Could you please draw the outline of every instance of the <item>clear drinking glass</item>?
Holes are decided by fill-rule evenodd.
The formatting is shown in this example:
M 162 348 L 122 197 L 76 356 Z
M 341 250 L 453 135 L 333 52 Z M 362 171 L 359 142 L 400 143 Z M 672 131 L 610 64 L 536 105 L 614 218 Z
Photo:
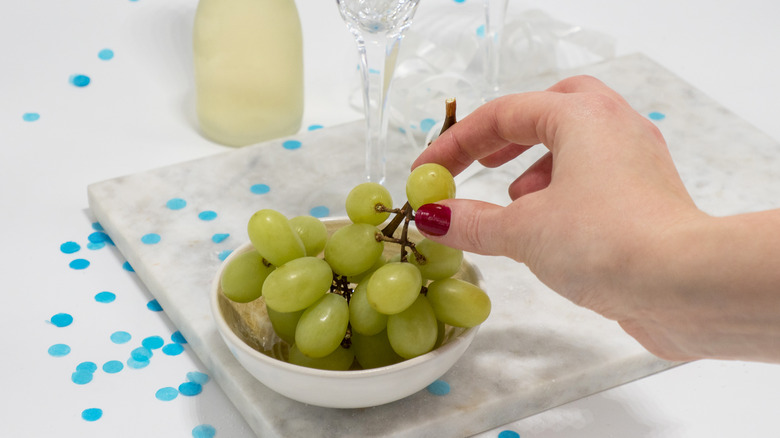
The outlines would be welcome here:
M 484 0 L 485 22 L 485 39 L 484 78 L 486 82 L 486 91 L 483 97 L 486 101 L 497 97 L 500 92 L 499 88 L 501 40 L 504 26 L 508 0 Z
M 418 4 L 420 0 L 336 0 L 342 17 L 357 43 L 360 65 L 363 98 L 366 120 L 366 179 L 371 182 L 384 183 L 386 176 L 386 142 L 389 117 L 388 110 L 388 94 L 403 33 L 410 25 Z

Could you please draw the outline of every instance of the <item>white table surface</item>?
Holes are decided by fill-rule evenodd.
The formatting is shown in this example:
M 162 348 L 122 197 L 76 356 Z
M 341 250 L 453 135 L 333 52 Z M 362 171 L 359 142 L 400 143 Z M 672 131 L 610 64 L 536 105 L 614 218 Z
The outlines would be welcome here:
M 195 0 L 36 1 L 8 2 L 0 14 L 0 50 L 3 66 L 0 76 L 0 234 L 5 248 L 0 257 L 6 302 L 0 308 L 0 358 L 0 430 L 3 436 L 116 436 L 249 437 L 253 434 L 213 380 L 205 381 L 200 394 L 163 401 L 154 396 L 159 389 L 178 386 L 206 371 L 185 344 L 182 354 L 165 354 L 157 349 L 148 367 L 109 373 L 100 368 L 111 359 L 125 362 L 144 339 L 159 336 L 168 345 L 176 329 L 165 316 L 146 307 L 153 297 L 123 264 L 122 256 L 110 244 L 101 249 L 87 247 L 94 220 L 87 209 L 86 186 L 91 183 L 226 151 L 197 133 L 193 104 L 190 33 L 196 4 Z M 614 37 L 618 54 L 643 52 L 780 142 L 780 65 L 776 49 L 780 31 L 776 21 L 780 5 L 765 1 L 719 2 L 687 1 L 621 2 L 612 0 L 542 2 L 510 1 L 510 13 L 538 8 L 557 19 Z M 777 436 L 780 365 L 705 360 L 692 363 L 615 388 L 487 432 L 482 437 L 576 437 L 639 436 L 650 437 Z M 332 126 L 362 117 L 345 98 L 354 87 L 354 46 L 331 2 L 298 1 L 305 39 L 306 95 L 303 130 L 312 125 Z M 98 368 L 86 384 L 74 373 L 81 362 L 93 362 Z M 68 343 L 72 352 L 60 358 L 48 354 L 50 345 Z M 57 327 L 51 318 L 60 312 L 74 315 L 73 323 Z M 88 87 L 74 87 L 68 79 L 80 73 L 92 78 Z M 125 345 L 111 342 L 109 335 L 124 330 L 133 337 Z M 93 422 L 82 419 L 83 410 L 101 408 L 103 415 Z M 60 245 L 73 240 L 82 248 L 72 255 L 61 252 Z M 102 290 L 116 294 L 114 302 L 102 303 L 93 297 Z M 71 269 L 68 264 L 75 258 L 90 260 L 88 269 Z M 115 56 L 108 61 L 97 58 L 101 49 L 111 49 Z M 37 122 L 23 121 L 24 113 L 39 113 Z M 418 15 L 437 13 L 423 4 Z M 464 0 L 464 6 L 475 6 L 476 0 Z

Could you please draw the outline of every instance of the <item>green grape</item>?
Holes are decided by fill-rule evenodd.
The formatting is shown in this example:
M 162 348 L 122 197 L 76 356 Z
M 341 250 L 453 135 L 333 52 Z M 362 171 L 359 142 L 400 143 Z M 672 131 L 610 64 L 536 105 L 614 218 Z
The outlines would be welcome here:
M 290 345 L 294 344 L 295 330 L 303 310 L 292 312 L 278 312 L 267 306 L 266 307 L 269 319 L 276 334 L 282 339 Z
M 388 316 L 387 333 L 388 339 L 394 351 L 404 358 L 409 359 L 426 353 L 432 350 L 436 343 L 438 331 L 437 320 L 432 307 L 425 295 L 419 295 L 412 305 L 402 312 Z
M 349 369 L 354 361 L 355 356 L 353 348 L 336 348 L 333 352 L 326 356 L 319 358 L 312 358 L 307 356 L 300 351 L 294 344 L 289 351 L 289 362 L 296 365 L 326 370 L 339 371 L 345 371 Z
M 352 295 L 349 303 L 350 317 L 350 322 L 353 333 L 359 333 L 365 335 L 374 335 L 382 331 L 386 328 L 387 320 L 387 315 L 378 312 L 368 303 L 366 291 L 367 282 L 362 282 L 356 287 Z
M 463 254 L 461 250 L 450 247 L 428 239 L 424 239 L 416 244 L 416 249 L 425 257 L 425 261 L 421 263 L 412 255 L 409 256 L 409 261 L 413 264 L 418 267 L 423 277 L 430 280 L 437 280 L 451 277 L 459 271 L 462 262 Z
M 250 302 L 260 297 L 262 293 L 262 286 L 267 276 L 274 270 L 274 266 L 267 266 L 263 263 L 263 259 L 257 251 L 251 249 L 251 251 L 240 254 L 230 260 L 224 269 L 220 280 L 220 284 L 223 292 L 226 297 L 235 302 L 244 303 Z
M 332 293 L 328 293 L 304 311 L 299 320 L 295 335 L 295 344 L 302 353 L 312 358 L 319 358 L 331 354 L 341 343 L 346 333 L 349 321 L 349 310 L 347 302 L 342 296 Z
M 350 283 L 358 284 L 366 280 L 379 268 L 384 265 L 388 262 L 384 256 L 380 255 L 376 260 L 374 264 L 367 270 L 359 274 L 347 277 Z
M 491 310 L 491 302 L 487 294 L 480 288 L 465 281 L 453 278 L 433 281 L 428 286 L 427 296 L 433 308 L 437 318 L 447 324 L 459 327 L 472 327 L 480 324 L 486 320 Z
M 367 224 L 349 224 L 339 229 L 332 234 L 325 246 L 324 254 L 326 260 L 336 274 L 344 276 L 352 276 L 360 274 L 370 269 L 381 255 L 384 248 L 384 242 L 376 240 L 377 234 L 381 234 L 375 226 Z
M 247 228 L 249 237 L 256 250 L 267 260 L 275 266 L 280 266 L 289 261 L 306 255 L 304 244 L 298 234 L 284 215 L 274 210 L 264 209 L 258 211 L 251 216 Z
M 291 261 L 278 267 L 266 278 L 262 291 L 267 306 L 277 311 L 286 313 L 302 310 L 310 306 L 328 292 L 333 280 L 332 271 L 324 260 L 314 257 L 302 257 Z
M 407 178 L 406 189 L 407 198 L 409 203 L 414 210 L 425 204 L 434 203 L 441 200 L 455 197 L 456 189 L 454 179 L 448 169 L 436 163 L 426 163 L 415 168 Z
M 375 271 L 368 280 L 366 291 L 367 299 L 371 306 L 379 312 L 389 315 L 398 313 L 409 307 L 415 300 L 420 293 L 422 282 L 420 271 L 413 264 L 400 262 L 395 262 L 386 264 Z
M 296 216 L 289 220 L 292 227 L 297 233 L 301 239 L 305 249 L 306 256 L 316 256 L 323 250 L 328 237 L 328 232 L 324 223 L 320 220 L 312 216 Z
M 437 320 L 437 338 L 435 343 L 433 349 L 435 349 L 439 348 L 442 344 L 444 340 L 444 337 L 446 333 L 446 325 L 442 322 L 439 320 Z
M 381 212 L 376 210 L 376 206 L 380 205 L 388 209 L 393 208 L 392 198 L 388 190 L 380 184 L 372 182 L 365 182 L 354 187 L 349 193 L 346 199 L 346 212 L 351 221 L 355 223 L 364 223 L 376 226 L 385 221 L 389 215 L 389 212 Z
M 351 348 L 354 352 L 356 359 L 363 369 L 370 369 L 388 366 L 405 360 L 393 350 L 388 339 L 386 330 L 374 335 L 369 336 L 356 333 L 352 333 L 352 344 Z

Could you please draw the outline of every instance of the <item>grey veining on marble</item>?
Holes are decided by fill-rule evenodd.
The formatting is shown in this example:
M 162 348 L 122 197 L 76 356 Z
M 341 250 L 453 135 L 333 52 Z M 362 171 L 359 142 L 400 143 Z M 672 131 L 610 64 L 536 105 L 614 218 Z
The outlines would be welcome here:
M 574 305 L 548 290 L 522 265 L 503 258 L 471 256 L 485 277 L 485 287 L 493 302 L 493 312 L 468 351 L 444 377 L 452 389 L 447 396 L 436 396 L 424 390 L 403 400 L 373 409 L 337 410 L 308 406 L 279 396 L 256 381 L 235 361 L 215 330 L 206 297 L 222 251 L 233 249 L 246 240 L 245 224 L 251 214 L 261 208 L 275 208 L 290 216 L 308 213 L 314 206 L 329 206 L 332 217 L 343 215 L 343 199 L 350 188 L 362 180 L 362 123 L 352 123 L 293 136 L 302 146 L 291 151 L 282 147 L 282 139 L 168 167 L 96 183 L 88 188 L 91 210 L 207 368 L 260 437 L 331 436 L 346 437 L 357 436 L 454 437 L 474 434 L 674 366 L 649 354 L 613 322 Z M 661 112 L 667 117 L 656 122 L 666 138 L 684 180 L 699 207 L 712 214 L 723 215 L 768 208 L 780 198 L 775 176 L 780 170 L 780 145 L 643 55 L 630 55 L 565 73 L 528 80 L 521 91 L 543 89 L 571 73 L 586 73 L 599 77 L 622 94 L 640 113 Z M 496 170 L 482 171 L 460 183 L 458 196 L 507 203 L 506 187 L 533 159 L 532 153 Z M 389 185 L 395 200 L 402 200 L 403 184 L 409 163 L 417 154 L 400 133 L 394 132 Z M 177 196 L 188 201 L 182 210 L 166 209 L 166 201 Z M 158 233 L 162 239 L 155 245 L 142 244 L 141 237 L 148 233 Z M 251 193 L 248 188 L 257 183 L 268 184 L 270 192 L 259 195 Z M 219 213 L 213 221 L 198 220 L 197 214 L 207 209 Z M 210 239 L 215 233 L 229 233 L 231 237 L 217 244 Z

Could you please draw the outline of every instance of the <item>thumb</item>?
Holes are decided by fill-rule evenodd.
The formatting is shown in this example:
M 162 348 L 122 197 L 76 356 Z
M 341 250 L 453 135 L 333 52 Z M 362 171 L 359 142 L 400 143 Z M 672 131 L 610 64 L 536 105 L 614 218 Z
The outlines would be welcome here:
M 474 253 L 486 255 L 502 255 L 515 258 L 517 250 L 516 246 L 519 242 L 514 242 L 518 237 L 511 234 L 512 227 L 507 226 L 505 222 L 508 216 L 505 208 L 494 204 L 480 201 L 461 199 L 447 199 L 434 204 L 426 204 L 420 207 L 415 213 L 414 221 L 417 228 L 426 238 L 451 247 Z

